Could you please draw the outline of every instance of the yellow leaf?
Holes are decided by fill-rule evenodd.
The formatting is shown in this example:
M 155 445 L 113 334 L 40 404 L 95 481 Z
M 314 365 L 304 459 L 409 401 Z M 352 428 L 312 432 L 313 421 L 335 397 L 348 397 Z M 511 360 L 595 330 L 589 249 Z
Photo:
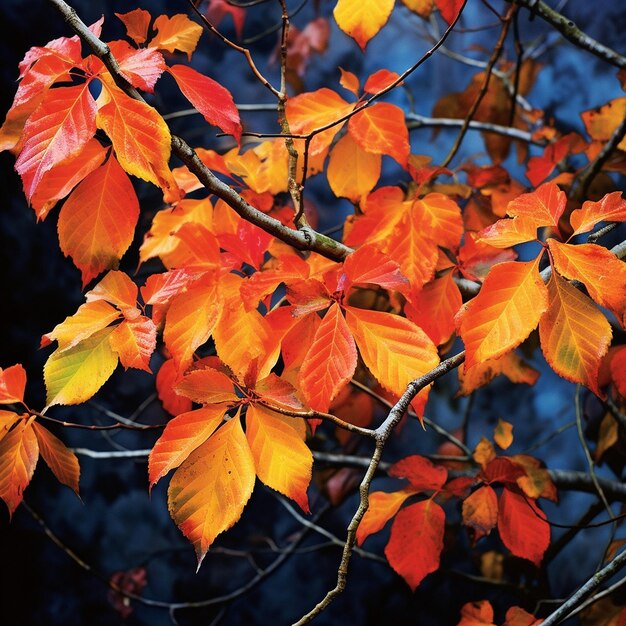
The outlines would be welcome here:
M 171 149 L 171 136 L 168 126 L 156 110 L 147 104 L 131 98 L 113 84 L 111 80 L 102 77 L 103 90 L 98 101 L 99 107 L 96 118 L 97 125 L 107 134 L 111 141 L 118 161 L 126 172 L 161 187 L 166 192 L 175 193 L 177 186 L 168 165 Z
M 246 415 L 246 436 L 254 459 L 257 475 L 263 483 L 295 501 L 305 512 L 309 512 L 307 489 L 310 484 L 313 459 L 311 451 L 302 439 L 296 427 L 296 423 L 301 418 L 285 417 L 259 405 L 249 405 Z
M 199 39 L 202 33 L 202 26 L 192 21 L 184 14 L 177 14 L 171 17 L 164 15 L 157 16 L 153 28 L 157 33 L 148 46 L 166 50 L 171 53 L 178 50 L 187 54 L 189 61 L 197 45 Z
M 498 422 L 494 431 L 494 440 L 501 449 L 505 450 L 510 447 L 513 441 L 513 424 L 499 418 Z
M 168 507 L 172 517 L 183 533 L 194 545 L 199 567 L 210 546 L 218 535 L 233 526 L 239 519 L 244 508 L 252 493 L 255 480 L 255 467 L 253 457 L 238 416 L 229 421 L 186 459 L 173 476 L 168 491 Z
M 65 350 L 58 349 L 50 355 L 44 367 L 44 379 L 47 391 L 47 406 L 62 404 L 70 405 L 84 402 L 93 396 L 113 373 L 118 361 L 118 357 L 111 347 L 109 339 L 114 327 L 108 327 L 97 332 L 76 345 Z
M 353 38 L 363 50 L 370 39 L 375 36 L 388 20 L 394 5 L 394 0 L 339 0 L 333 12 L 337 24 L 345 33 Z
M 329 185 L 337 197 L 345 197 L 355 203 L 359 202 L 362 196 L 370 192 L 378 181 L 381 169 L 381 159 L 380 155 L 370 153 L 362 149 L 348 132 L 337 143 L 332 150 L 327 171 Z
M 608 350 L 612 335 L 611 325 L 589 298 L 554 271 L 548 285 L 549 307 L 539 324 L 539 328 L 542 350 L 546 359 L 552 368 L 561 376 L 573 382 L 584 384 L 597 394 L 601 394 L 598 384 L 598 373 L 601 359 Z

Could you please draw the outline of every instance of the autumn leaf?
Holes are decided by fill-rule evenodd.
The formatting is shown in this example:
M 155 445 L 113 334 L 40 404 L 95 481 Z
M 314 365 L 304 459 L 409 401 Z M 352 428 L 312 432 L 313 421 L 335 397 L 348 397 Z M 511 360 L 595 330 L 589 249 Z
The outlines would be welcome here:
M 242 129 L 238 111 L 233 100 L 232 96 L 228 90 L 212 79 L 201 74 L 192 68 L 184 65 L 174 65 L 168 70 L 176 81 L 182 93 L 189 101 L 202 115 L 208 123 L 219 128 L 225 133 L 233 135 L 239 144 Z
M 112 154 L 106 163 L 90 174 L 78 185 L 64 204 L 59 215 L 58 228 L 60 247 L 64 254 L 71 257 L 75 265 L 81 270 L 83 286 L 104 270 L 117 267 L 120 259 L 131 244 L 139 215 L 139 203 L 131 182 Z
M 238 521 L 245 506 L 252 493 L 255 480 L 255 465 L 253 456 L 237 416 L 229 421 L 186 459 L 173 476 L 168 491 L 168 507 L 172 517 L 182 532 L 193 544 L 197 555 L 199 567 L 210 546 L 218 535 L 231 527 Z
M 32 428 L 36 436 L 38 444 L 39 452 L 59 482 L 70 487 L 78 496 L 79 486 L 80 469 L 78 460 L 73 451 L 68 448 L 55 436 L 49 431 L 35 421 L 32 424 Z
M 89 82 L 79 85 L 48 90 L 39 106 L 29 118 L 22 135 L 23 146 L 15 164 L 15 169 L 21 176 L 26 197 L 30 201 L 42 180 L 44 174 L 54 166 L 81 152 L 96 131 L 96 104 L 89 91 Z
M 440 465 L 436 465 L 426 458 L 418 455 L 412 455 L 402 459 L 391 466 L 389 470 L 389 475 L 398 478 L 404 478 L 408 480 L 411 486 L 416 492 L 427 491 L 437 491 L 441 489 L 447 480 L 448 472 L 446 468 Z
M 331 402 L 349 381 L 354 373 L 357 362 L 357 354 L 354 340 L 338 304 L 333 303 L 327 312 L 318 328 L 311 345 L 304 359 L 298 377 L 298 381 L 304 397 L 311 408 L 327 413 Z
M 337 197 L 345 197 L 357 204 L 363 196 L 372 190 L 378 181 L 381 170 L 381 156 L 365 151 L 352 137 L 351 133 L 346 133 L 337 143 L 332 150 L 328 165 L 327 173 L 329 185 Z
M 166 411 L 172 415 L 179 415 L 185 412 L 191 411 L 192 405 L 192 401 L 185 397 L 180 396 L 174 391 L 174 386 L 180 377 L 179 371 L 173 358 L 164 361 L 156 375 L 156 388 L 158 397 Z
M 116 327 L 110 338 L 111 347 L 118 354 L 120 362 L 125 369 L 132 368 L 140 369 L 150 373 L 149 361 L 156 347 L 157 329 L 153 321 L 149 318 L 143 315 L 131 320 L 126 320 Z
M 580 244 L 576 245 L 564 244 L 550 238 L 548 242 L 551 255 L 558 273 L 571 280 L 578 280 L 584 284 L 591 298 L 601 306 L 608 308 L 615 314 L 620 324 L 624 325 L 624 316 L 626 308 L 626 264 L 609 251 L 602 247 L 594 244 Z
M 370 39 L 376 35 L 388 20 L 394 5 L 394 0 L 339 0 L 333 10 L 333 14 L 338 25 L 344 32 L 355 40 L 363 52 Z
M 600 201 L 588 201 L 584 202 L 582 208 L 572 211 L 570 218 L 570 222 L 574 230 L 573 236 L 590 231 L 600 222 L 608 221 L 619 222 L 626 221 L 626 200 L 622 199 L 622 192 L 613 192 L 605 195 Z
M 461 610 L 461 619 L 459 622 L 458 626 L 494 626 L 494 612 L 489 600 L 482 600 L 477 602 L 472 602 L 464 604 Z
M 0 442 L 0 497 L 8 506 L 10 518 L 22 499 L 24 490 L 28 485 L 33 475 L 39 454 L 39 449 L 35 433 L 31 425 L 25 420 L 21 420 Z
M 351 117 L 348 123 L 349 132 L 357 143 L 368 153 L 380 155 L 388 155 L 395 159 L 401 166 L 406 167 L 410 148 L 406 123 L 402 109 L 393 104 L 385 103 L 376 103 L 360 111 Z
M 150 42 L 148 46 L 166 50 L 171 53 L 177 50 L 186 53 L 189 61 L 196 47 L 202 32 L 202 26 L 192 21 L 185 14 L 177 14 L 171 17 L 165 15 L 161 15 L 156 18 L 153 25 L 153 30 L 158 32 Z
M 384 312 L 372 311 L 346 307 L 346 322 L 353 335 L 364 363 L 381 384 L 390 391 L 398 395 L 403 394 L 409 383 L 425 374 L 438 364 L 439 360 L 436 348 L 424 332 L 412 322 L 404 318 Z M 426 401 L 428 389 L 423 389 L 412 402 L 419 415 Z
M 356 535 L 357 544 L 361 545 L 369 535 L 373 534 L 381 530 L 386 524 L 398 511 L 407 498 L 415 494 L 415 490 L 411 488 L 401 490 L 389 493 L 383 492 L 373 492 L 369 497 L 369 506 L 359 525 Z
M 113 84 L 103 81 L 103 90 L 100 97 L 96 120 L 98 127 L 102 129 L 111 140 L 118 161 L 126 172 L 161 187 L 164 191 L 172 193 L 177 189 L 168 165 L 171 148 L 171 138 L 168 126 L 155 109 L 147 104 L 131 98 Z
M 523 342 L 537 325 L 541 316 L 548 307 L 548 298 L 547 289 L 538 273 L 538 257 L 535 261 L 502 263 L 494 266 L 485 281 L 479 294 L 462 308 L 458 316 L 459 322 L 458 329 L 466 347 L 466 370 L 470 369 L 473 365 L 503 355 Z
M 539 323 L 539 330 L 543 355 L 556 373 L 570 381 L 583 384 L 600 396 L 601 392 L 598 386 L 598 373 L 601 360 L 608 350 L 612 336 L 611 326 L 604 316 L 588 297 L 553 271 L 548 287 L 549 306 Z
M 26 372 L 21 364 L 17 364 L 4 369 L 0 368 L 0 404 L 5 404 L 20 403 L 23 401 L 26 382 Z
M 246 435 L 255 464 L 257 477 L 267 486 L 294 500 L 305 512 L 309 512 L 307 489 L 310 483 L 313 458 L 312 454 L 295 427 L 296 418 L 283 416 L 267 408 L 251 404 L 246 413 Z
M 391 566 L 406 582 L 413 591 L 428 574 L 438 569 L 443 543 L 445 520 L 445 514 L 442 508 L 432 500 L 426 500 L 409 506 L 401 510 L 397 515 L 392 526 L 390 538 L 385 550 L 385 554 Z
M 508 489 L 504 489 L 499 500 L 498 530 L 503 543 L 510 550 L 513 555 L 529 560 L 539 567 L 544 554 L 550 543 L 550 527 L 546 521 L 544 515 L 533 501 Z
M 501 219 L 481 231 L 478 235 L 477 241 L 488 244 L 496 248 L 506 248 L 537 239 L 537 224 L 535 218 L 524 216 L 519 216 L 512 219 Z
M 450 25 L 456 20 L 464 4 L 464 0 L 434 0 L 434 2 L 446 23 Z
M 149 489 L 171 470 L 179 466 L 192 452 L 206 441 L 220 425 L 226 412 L 227 407 L 223 406 L 208 406 L 181 414 L 169 421 L 150 453 L 148 461 Z
M 567 198 L 564 192 L 553 182 L 549 182 L 543 184 L 533 191 L 529 193 L 521 195 L 509 202 L 507 212 L 511 217 L 523 217 L 534 222 L 539 227 L 544 226 L 548 226 L 559 232 L 558 226 L 559 220 L 565 209 Z
M 488 485 L 484 485 L 480 487 L 464 500 L 462 508 L 463 524 L 474 530 L 474 542 L 482 537 L 488 535 L 496 525 L 498 517 L 498 503 L 496 494 L 492 487 Z
M 122 21 L 127 31 L 127 36 L 133 40 L 138 46 L 146 42 L 148 34 L 148 30 L 151 19 L 150 13 L 143 9 L 135 9 L 123 14 L 115 13 L 116 17 Z
M 110 345 L 110 337 L 115 328 L 107 327 L 94 333 L 76 345 L 66 349 L 59 348 L 49 356 L 44 367 L 44 379 L 47 391 L 47 407 L 58 404 L 74 405 L 84 402 L 93 396 L 113 373 L 119 358 Z

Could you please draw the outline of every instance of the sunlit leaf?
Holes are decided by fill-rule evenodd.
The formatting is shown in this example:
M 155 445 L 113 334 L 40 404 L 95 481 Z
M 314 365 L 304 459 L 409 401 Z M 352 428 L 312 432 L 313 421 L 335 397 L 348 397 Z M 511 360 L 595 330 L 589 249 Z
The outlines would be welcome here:
M 257 475 L 263 483 L 295 501 L 305 512 L 309 512 L 307 489 L 310 483 L 313 458 L 312 454 L 295 427 L 296 418 L 282 416 L 264 407 L 256 405 L 249 405 L 246 415 L 246 436 L 254 459 Z
M 238 417 L 229 421 L 189 456 L 172 477 L 168 492 L 168 503 L 170 514 L 183 533 L 193 544 L 200 564 L 217 535 L 229 528 L 237 522 L 253 490 L 255 479 L 255 468 L 254 459 Z
M 38 442 L 39 453 L 54 474 L 58 481 L 69 487 L 78 495 L 79 487 L 80 468 L 78 460 L 74 452 L 48 430 L 36 422 L 32 422 L 32 426 Z
M 388 20 L 394 5 L 394 0 L 339 0 L 332 12 L 338 25 L 344 32 L 355 40 L 363 51 L 368 41 L 378 33 Z
M 404 478 L 408 480 L 412 488 L 418 491 L 437 491 L 441 489 L 447 480 L 448 472 L 446 468 L 440 465 L 436 465 L 426 458 L 418 455 L 410 455 L 393 464 L 389 470 L 389 475 L 398 478 Z
M 550 365 L 559 375 L 573 382 L 584 384 L 597 394 L 602 395 L 598 386 L 598 373 L 601 360 L 608 350 L 612 336 L 611 326 L 605 317 L 588 297 L 554 272 L 548 285 L 549 305 L 547 311 L 538 324 L 543 354 Z
M 202 26 L 192 21 L 184 14 L 177 14 L 171 17 L 165 15 L 161 15 L 156 18 L 153 25 L 153 30 L 158 32 L 150 42 L 148 46 L 166 50 L 171 53 L 177 50 L 186 53 L 189 60 L 196 47 L 199 39 L 202 33 Z
M 0 368 L 0 404 L 4 404 L 21 403 L 24 398 L 24 393 L 26 382 L 26 372 L 24 368 L 21 364 L 17 364 L 4 369 Z
M 415 490 L 411 488 L 409 488 L 389 493 L 377 491 L 369 494 L 369 507 L 361 521 L 357 530 L 356 539 L 358 545 L 362 544 L 368 536 L 381 530 L 392 517 L 397 513 L 401 506 L 408 497 L 415 494 Z
M 489 534 L 496 525 L 498 516 L 498 505 L 496 493 L 490 485 L 484 485 L 475 491 L 463 501 L 462 512 L 463 520 L 463 524 L 473 530 L 475 541 Z
M 600 201 L 588 201 L 584 202 L 582 208 L 572 211 L 570 218 L 570 222 L 574 230 L 574 235 L 580 234 L 590 231 L 600 222 L 608 221 L 621 222 L 626 221 L 626 200 L 622 199 L 622 192 L 613 192 L 605 195 Z
M 132 320 L 126 320 L 115 328 L 110 338 L 111 346 L 118 355 L 122 365 L 126 370 L 130 367 L 150 372 L 149 361 L 156 347 L 156 339 L 157 329 L 152 320 L 144 315 Z

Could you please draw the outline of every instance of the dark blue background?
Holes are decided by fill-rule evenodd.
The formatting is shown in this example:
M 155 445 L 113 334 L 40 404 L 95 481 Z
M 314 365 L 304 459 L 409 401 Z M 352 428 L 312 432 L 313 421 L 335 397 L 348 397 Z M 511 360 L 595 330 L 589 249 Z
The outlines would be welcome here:
M 262 568 L 278 557 L 268 549 L 267 537 L 283 548 L 300 527 L 265 489 L 258 487 L 239 524 L 216 542 L 197 575 L 193 551 L 168 517 L 163 483 L 148 498 L 146 462 L 130 460 L 92 460 L 81 456 L 81 502 L 40 466 L 25 498 L 67 546 L 103 575 L 140 566 L 147 567 L 146 597 L 177 602 L 205 599 L 227 593 L 254 577 L 255 571 L 245 557 L 220 553 L 220 549 L 249 550 Z M 0 154 L 0 213 L 1 367 L 22 361 L 29 373 L 28 396 L 31 406 L 43 406 L 42 366 L 50 350 L 38 351 L 39 337 L 76 310 L 82 299 L 79 273 L 58 249 L 55 213 L 39 226 L 24 200 L 11 154 Z M 0 511 L 0 623 L 7 626 L 108 625 L 123 623 L 107 599 L 107 588 L 98 578 L 83 571 L 46 537 L 25 509 L 18 509 L 10 526 L 5 511 Z M 386 565 L 354 556 L 347 590 L 315 623 L 369 625 L 456 625 L 463 602 L 490 597 L 497 609 L 497 621 L 511 603 L 533 609 L 534 599 L 508 589 L 469 581 L 453 571 L 477 574 L 477 556 L 496 540 L 490 539 L 471 549 L 464 532 L 451 537 L 440 572 L 428 578 L 414 595 Z M 296 554 L 242 598 L 218 606 L 176 612 L 180 625 L 237 624 L 288 624 L 305 612 L 333 585 L 341 552 L 333 546 Z M 560 130 L 582 130 L 579 112 L 623 95 L 613 69 L 560 39 L 538 19 L 528 23 L 526 10 L 520 20 L 524 40 L 545 34 L 550 47 L 530 101 L 555 119 Z M 574 386 L 558 378 L 537 356 L 533 362 L 543 375 L 533 389 L 498 381 L 477 393 L 470 420 L 469 446 L 491 433 L 499 416 L 514 424 L 516 440 L 511 452 L 520 452 L 573 419 Z M 323 56 L 313 56 L 304 83 L 308 91 L 325 85 L 338 90 L 338 64 L 364 77 L 382 67 L 401 72 L 429 47 L 420 34 L 424 24 L 399 4 L 391 21 L 369 45 L 365 56 L 331 21 L 331 47 Z M 15 88 L 17 65 L 29 47 L 71 33 L 56 12 L 42 0 L 3 0 L 0 10 L 1 115 L 9 108 Z M 537 579 L 532 570 L 510 562 L 510 573 L 545 593 L 563 597 L 593 572 L 609 531 L 591 530 L 582 532 L 549 568 L 549 580 Z M 251 79 L 240 56 L 203 35 L 193 65 L 229 87 L 238 103 L 269 102 L 269 94 Z M 464 89 L 475 71 L 437 54 L 407 81 L 417 112 L 428 116 L 442 94 Z M 585 30 L 622 52 L 626 15 L 618 2 L 593 3 L 571 0 L 565 9 Z M 96 398 L 97 402 L 127 417 L 154 391 L 152 377 L 142 373 L 117 371 Z M 60 434 L 69 445 L 106 450 L 117 444 L 132 449 L 150 448 L 156 435 L 120 432 L 106 436 L 67 429 Z M 571 429 L 533 452 L 554 468 L 586 469 L 575 429 Z M 458 428 L 467 400 L 453 399 L 455 383 L 450 376 L 434 392 L 427 415 L 449 429 Z M 93 2 L 82 0 L 73 4 L 87 23 L 106 15 L 103 37 L 110 40 L 123 34 L 114 14 L 137 7 L 128 1 Z M 386 453 L 387 461 L 409 453 L 434 451 L 440 440 L 410 423 Z M 324 210 L 320 218 L 324 228 L 341 223 L 351 206 L 336 199 L 321 181 L 312 181 L 309 197 Z M 231 147 L 196 116 L 174 121 L 171 127 L 195 145 Z M 456 133 L 419 130 L 412 133 L 412 152 L 443 158 Z M 559 506 L 546 508 L 552 520 L 573 524 L 592 500 L 588 497 L 565 493 Z M 340 537 L 356 507 L 355 494 L 323 515 L 319 523 Z M 451 47 L 484 60 L 471 46 L 492 47 L 498 29 L 453 36 Z M 254 34 L 279 19 L 273 2 L 248 12 L 246 35 Z M 127 624 L 153 626 L 172 623 L 167 611 L 137 605 Z M 93 404 L 69 409 L 55 409 L 53 415 L 87 423 L 109 421 Z M 266 63 L 277 41 L 274 34 L 255 44 L 254 53 L 261 70 L 276 81 L 278 66 Z M 188 107 L 173 91 L 166 77 L 154 103 L 165 113 Z M 494 20 L 480 1 L 470 0 L 463 25 L 471 27 Z M 271 113 L 243 114 L 249 130 L 274 130 Z M 187 12 L 185 1 L 143 3 L 153 14 Z M 480 134 L 470 133 L 455 164 L 467 156 L 485 152 Z M 158 208 L 157 190 L 142 184 L 138 186 L 145 209 Z M 145 423 L 160 423 L 166 418 L 155 401 L 140 416 Z M 381 555 L 388 534 L 383 532 L 368 541 L 366 549 Z M 137 241 L 122 264 L 131 273 L 137 262 Z M 293 21 L 302 28 L 315 14 L 309 5 Z M 301 545 L 306 548 L 324 542 L 323 538 L 310 532 Z M 400 173 L 391 162 L 386 163 L 385 178 L 395 182 Z M 312 487 L 314 511 L 323 508 L 325 499 Z M 523 171 L 512 158 L 506 164 L 523 183 Z M 407 107 L 406 95 L 400 89 L 390 100 Z M 333 2 L 320 2 L 322 15 L 329 15 Z M 382 479 L 374 484 L 375 489 L 391 483 Z M 366 444 L 358 452 L 370 452 Z

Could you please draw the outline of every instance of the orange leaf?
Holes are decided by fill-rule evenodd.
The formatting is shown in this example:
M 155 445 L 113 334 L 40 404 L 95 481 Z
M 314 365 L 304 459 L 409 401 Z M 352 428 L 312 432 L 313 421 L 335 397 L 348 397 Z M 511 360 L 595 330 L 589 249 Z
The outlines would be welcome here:
M 481 363 L 477 363 L 465 371 L 461 368 L 457 369 L 460 385 L 458 395 L 468 395 L 478 388 L 487 384 L 499 374 L 504 374 L 512 383 L 524 383 L 533 386 L 539 377 L 539 372 L 533 368 L 519 356 L 515 352 L 511 351 L 502 356 L 495 359 L 489 359 Z
M 64 204 L 59 215 L 58 228 L 60 246 L 65 256 L 70 256 L 82 274 L 83 286 L 104 270 L 116 267 L 120 259 L 131 244 L 139 214 L 139 203 L 131 182 L 112 154 L 106 163 L 90 174 L 78 185 Z
M 499 357 L 522 343 L 537 325 L 541 316 L 548 307 L 548 297 L 547 290 L 538 271 L 539 256 L 535 261 L 502 263 L 493 267 L 486 279 L 479 294 L 464 306 L 459 313 L 460 319 L 458 329 L 466 348 L 466 370 L 489 359 Z
M 338 25 L 344 32 L 355 40 L 363 51 L 370 39 L 376 35 L 389 19 L 394 5 L 394 0 L 339 0 L 333 10 L 333 14 Z
M 187 54 L 189 61 L 197 45 L 199 39 L 202 33 L 202 26 L 192 21 L 185 14 L 177 14 L 171 17 L 164 15 L 157 16 L 152 28 L 158 33 L 150 42 L 148 46 L 166 50 L 171 53 L 178 50 Z
M 393 464 L 389 470 L 389 475 L 398 478 L 404 478 L 408 480 L 411 486 L 416 492 L 423 491 L 437 491 L 441 489 L 447 480 L 448 472 L 445 467 L 433 464 L 429 459 L 418 455 L 410 455 Z
M 133 319 L 139 316 L 141 312 L 136 308 L 136 304 L 138 293 L 138 288 L 129 276 L 125 273 L 121 271 L 109 271 L 89 292 L 85 293 L 87 302 L 94 302 L 98 300 L 104 300 L 109 303 L 115 305 L 124 315 L 128 319 Z
M 39 450 L 36 436 L 31 425 L 25 420 L 21 420 L 0 442 L 0 497 L 8 506 L 10 518 L 22 499 L 24 490 L 28 485 L 32 477 L 39 455 Z
M 201 74 L 192 68 L 184 65 L 175 65 L 168 69 L 170 73 L 174 77 L 182 93 L 188 100 L 202 115 L 209 124 L 216 126 L 225 133 L 233 135 L 239 144 L 242 130 L 239 114 L 231 94 L 227 89 L 212 79 Z
M 455 282 L 453 272 L 448 272 L 447 274 L 428 283 L 420 290 L 409 295 L 404 310 L 407 318 L 422 328 L 432 341 L 437 345 L 445 343 L 451 336 L 455 329 L 454 316 L 462 305 L 462 297 L 458 287 Z
M 5 437 L 16 422 L 21 419 L 21 416 L 16 413 L 12 411 L 0 410 L 0 441 Z
M 192 405 L 192 401 L 176 394 L 173 388 L 175 383 L 179 380 L 179 372 L 173 359 L 168 359 L 160 367 L 156 377 L 156 387 L 158 396 L 165 410 L 172 415 L 178 415 L 182 413 L 191 411 Z
M 126 28 L 127 36 L 133 40 L 138 46 L 146 42 L 148 33 L 148 29 L 151 19 L 150 13 L 143 9 L 136 9 L 123 14 L 115 13 L 115 14 L 123 23 Z
M 156 347 L 156 327 L 150 317 L 140 316 L 133 320 L 128 320 L 117 326 L 111 335 L 110 340 L 111 347 L 119 356 L 120 362 L 126 370 L 130 367 L 150 372 L 149 361 Z
M 32 422 L 32 427 L 37 439 L 39 451 L 44 460 L 54 474 L 59 482 L 69 487 L 78 495 L 79 489 L 80 466 L 76 455 L 61 441 L 48 430 L 36 422 Z
M 91 301 L 80 306 L 74 315 L 69 316 L 49 333 L 42 336 L 41 347 L 45 347 L 56 340 L 60 349 L 67 349 L 76 345 L 96 332 L 106 327 L 120 317 L 120 313 L 106 301 L 102 300 Z
M 534 616 L 516 605 L 506 611 L 504 626 L 538 626 L 543 620 L 535 618 Z
M 495 626 L 493 622 L 494 618 L 494 612 L 489 600 L 481 600 L 481 601 L 466 603 L 461 610 L 461 619 L 458 626 Z
M 423 331 L 408 319 L 387 313 L 346 307 L 346 321 L 355 339 L 364 363 L 384 388 L 399 396 L 405 391 L 409 383 L 431 370 L 439 363 L 439 357 L 435 346 Z M 423 389 L 413 401 L 416 410 L 420 415 L 427 398 L 428 389 Z
M 299 386 L 306 401 L 313 409 L 323 412 L 327 412 L 331 402 L 349 381 L 354 373 L 357 362 L 357 354 L 354 341 L 338 304 L 332 303 L 316 332 L 312 343 L 303 361 L 298 378 Z
M 253 490 L 255 479 L 254 459 L 240 423 L 239 416 L 229 421 L 190 455 L 173 476 L 168 491 L 168 502 L 170 514 L 183 533 L 193 544 L 200 564 L 217 535 L 233 526 L 238 520 Z
M 259 379 L 267 376 L 278 358 L 280 350 L 280 343 L 273 340 L 272 331 L 266 319 L 255 308 L 247 312 L 238 295 L 240 284 L 236 286 L 238 296 L 229 300 L 222 305 L 220 314 L 213 332 L 213 337 L 218 355 L 225 364 L 232 369 L 235 374 L 243 378 L 251 362 L 258 360 Z
M 588 134 L 596 141 L 604 142 L 609 140 L 626 115 L 626 98 L 617 98 L 610 101 L 606 104 L 596 109 L 592 109 L 581 113 L 581 117 L 585 125 Z M 626 140 L 623 139 L 617 146 L 620 150 L 626 150 Z
M 577 280 L 583 283 L 592 299 L 600 305 L 609 309 L 615 314 L 620 324 L 624 325 L 624 315 L 626 307 L 626 264 L 609 251 L 602 247 L 594 244 L 587 244 L 573 245 L 560 243 L 550 237 L 548 241 L 550 251 L 557 271 L 563 276 L 572 280 Z
M 371 284 L 378 285 L 384 288 L 401 290 L 408 285 L 408 281 L 401 273 L 398 264 L 387 256 L 383 254 L 372 245 L 364 245 L 348 256 L 344 263 L 344 272 L 351 284 Z
M 493 445 L 489 440 L 484 437 L 483 436 L 476 446 L 473 454 L 473 458 L 484 470 L 496 457 L 496 453 Z
M 286 380 L 277 376 L 272 372 L 269 376 L 257 382 L 254 388 L 254 392 L 263 401 L 272 405 L 296 411 L 301 411 L 305 410 L 305 406 L 298 396 L 295 388 Z
M 217 297 L 215 284 L 201 284 L 193 286 L 186 291 L 174 297 L 168 310 L 163 337 L 166 345 L 179 369 L 184 370 L 191 364 L 194 351 L 208 339 L 215 326 L 219 313 L 220 303 Z
M 23 401 L 26 382 L 26 372 L 21 364 L 17 364 L 4 369 L 0 368 L 0 404 L 5 404 L 20 403 Z
M 246 415 L 246 435 L 254 460 L 257 475 L 264 484 L 295 501 L 305 512 L 309 512 L 307 489 L 310 484 L 313 459 L 312 454 L 295 427 L 296 418 L 282 416 L 266 408 L 256 405 L 249 405 Z
M 550 366 L 561 376 L 570 381 L 583 384 L 591 389 L 597 395 L 602 395 L 598 386 L 598 375 L 601 359 L 607 353 L 612 337 L 612 331 L 609 322 L 589 298 L 553 271 L 548 287 L 549 305 L 547 312 L 540 321 L 539 328 L 542 351 Z
M 238 400 L 234 390 L 233 381 L 224 373 L 212 368 L 205 368 L 191 371 L 184 376 L 175 386 L 175 391 L 179 394 L 195 402 L 203 404 L 217 404 L 227 402 L 234 402 Z
M 31 200 L 31 204 L 39 220 L 43 220 L 58 201 L 68 195 L 74 187 L 101 165 L 108 151 L 95 139 L 91 139 L 80 153 L 60 163 L 45 173 Z
M 530 560 L 539 568 L 544 554 L 550 543 L 550 527 L 546 521 L 544 516 L 533 500 L 528 499 L 508 489 L 504 489 L 500 497 L 499 504 L 498 530 L 503 543 L 510 550 L 513 555 Z
M 426 500 L 409 506 L 400 511 L 397 515 L 392 526 L 390 538 L 385 550 L 385 554 L 392 568 L 406 581 L 413 592 L 426 576 L 439 568 L 440 555 L 443 548 L 443 543 L 445 520 L 445 514 L 442 508 L 432 500 Z
M 389 86 L 396 81 L 399 77 L 398 73 L 385 69 L 381 69 L 370 75 L 366 81 L 364 87 L 364 93 L 376 94 Z
M 584 202 L 582 208 L 572 211 L 570 218 L 570 222 L 574 230 L 573 235 L 584 233 L 593 229 L 599 222 L 608 221 L 622 222 L 626 220 L 626 200 L 623 199 L 621 192 L 614 192 L 606 194 L 601 200 L 596 202 L 590 201 Z
M 566 206 L 567 198 L 564 192 L 553 182 L 548 182 L 543 184 L 531 193 L 523 194 L 509 202 L 507 210 L 508 215 L 515 217 L 524 217 L 535 222 L 537 227 L 548 226 L 552 228 L 558 232 L 558 222 Z
M 332 150 L 327 171 L 328 183 L 337 197 L 345 197 L 358 204 L 362 196 L 370 192 L 379 180 L 381 169 L 381 156 L 366 151 L 353 139 L 351 134 L 346 133 L 337 143 Z
M 462 512 L 464 525 L 470 527 L 474 532 L 474 541 L 490 534 L 491 530 L 496 526 L 498 515 L 498 505 L 496 493 L 490 485 L 484 485 L 475 491 L 463 501 Z
M 150 488 L 172 469 L 178 467 L 191 453 L 208 439 L 218 427 L 223 420 L 226 410 L 226 406 L 210 406 L 181 414 L 169 421 L 150 453 L 148 464 L 149 468 L 149 480 Z
M 374 492 L 369 495 L 369 506 L 359 525 L 356 535 L 357 544 L 360 545 L 371 535 L 381 530 L 392 517 L 397 513 L 401 506 L 408 497 L 415 495 L 415 491 L 411 488 L 401 490 L 389 493 L 383 492 Z
M 354 108 L 354 104 L 348 103 L 335 92 L 327 88 L 323 88 L 313 92 L 301 94 L 289 99 L 286 104 L 286 112 L 291 132 L 298 134 L 307 134 L 336 120 L 348 113 Z M 331 143 L 335 135 L 342 127 L 343 123 L 334 126 L 318 134 L 311 140 L 310 147 L 311 156 L 322 153 Z
M 410 10 L 417 14 L 421 17 L 426 19 L 430 16 L 434 7 L 434 0 L 402 0 L 403 4 Z
M 494 430 L 494 440 L 500 448 L 504 450 L 508 449 L 513 442 L 513 424 L 499 418 L 495 429 Z
M 506 248 L 537 239 L 537 223 L 533 218 L 522 216 L 511 219 L 501 219 L 481 231 L 478 235 L 477 242 L 485 243 L 496 248 Z
M 154 93 L 155 84 L 167 67 L 163 55 L 154 48 L 143 48 L 137 49 L 123 40 L 117 40 L 108 43 L 111 52 L 117 61 L 122 75 L 135 87 L 149 93 Z
M 168 166 L 171 148 L 171 138 L 168 126 L 155 109 L 147 104 L 131 98 L 109 81 L 102 80 L 103 90 L 99 99 L 99 107 L 96 119 L 97 125 L 110 137 L 117 159 L 125 171 L 144 180 L 152 183 L 171 193 L 176 190 L 176 185 Z
M 89 82 L 74 86 L 52 89 L 47 92 L 42 102 L 30 117 L 24 128 L 22 138 L 23 146 L 15 164 L 15 168 L 22 178 L 25 195 L 30 202 L 45 172 L 65 160 L 81 152 L 96 131 L 96 104 L 89 91 Z
M 435 241 L 440 245 L 453 251 L 458 250 L 463 232 L 463 224 L 460 206 L 449 197 L 441 193 L 430 193 L 413 202 L 412 209 L 413 216 L 417 224 L 428 234 L 429 238 Z
M 348 125 L 349 132 L 357 143 L 367 152 L 380 155 L 388 155 L 395 159 L 401 166 L 406 167 L 410 148 L 406 123 L 402 109 L 395 105 L 387 103 L 377 103 L 360 111 L 350 118 Z
M 339 81 L 340 85 L 358 97 L 360 86 L 360 82 L 358 77 L 354 73 L 339 67 L 340 73 L 340 79 Z

